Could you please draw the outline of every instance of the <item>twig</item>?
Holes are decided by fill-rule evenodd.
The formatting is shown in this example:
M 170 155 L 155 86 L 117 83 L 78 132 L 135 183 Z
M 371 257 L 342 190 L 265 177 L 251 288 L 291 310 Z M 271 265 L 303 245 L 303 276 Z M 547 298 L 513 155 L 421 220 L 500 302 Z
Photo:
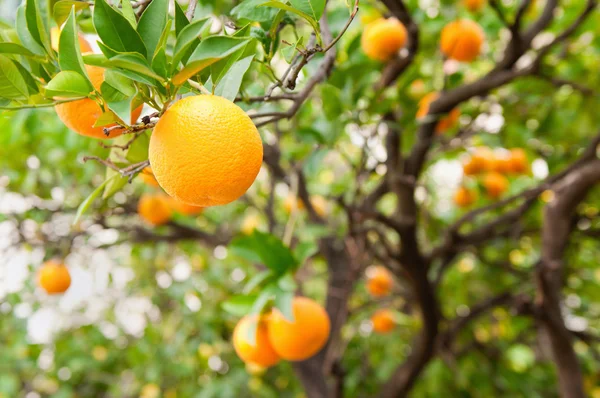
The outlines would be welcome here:
M 186 16 L 188 19 L 188 20 L 192 21 L 198 1 L 199 0 L 190 0 L 186 12 Z

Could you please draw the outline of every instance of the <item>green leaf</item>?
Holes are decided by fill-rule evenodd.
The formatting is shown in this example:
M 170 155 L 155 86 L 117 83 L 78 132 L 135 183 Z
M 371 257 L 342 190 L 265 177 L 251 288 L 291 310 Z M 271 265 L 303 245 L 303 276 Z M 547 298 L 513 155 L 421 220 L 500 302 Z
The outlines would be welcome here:
M 59 64 L 62 71 L 73 71 L 86 78 L 88 88 L 87 93 L 91 92 L 94 89 L 90 81 L 85 68 L 80 50 L 76 21 L 74 10 L 72 10 L 61 32 L 59 40 Z
M 152 60 L 164 29 L 167 23 L 169 0 L 153 0 L 144 11 L 138 23 L 137 30 L 143 41 L 147 50 L 146 58 Z
M 306 14 L 311 16 L 314 20 L 319 21 L 325 9 L 326 0 L 289 0 L 289 3 L 295 8 L 305 13 Z
M 198 73 L 203 69 L 215 62 L 228 56 L 234 53 L 245 45 L 250 41 L 242 39 L 223 36 L 213 36 L 202 41 L 194 51 L 190 57 L 186 66 L 173 77 L 173 84 L 180 85 L 184 83 L 190 78 Z
M 68 17 L 70 13 L 73 6 L 76 13 L 77 12 L 90 7 L 90 4 L 86 2 L 75 0 L 62 0 L 55 3 L 53 9 L 53 17 L 57 25 L 61 27 Z
M 35 40 L 29 31 L 27 25 L 27 21 L 25 13 L 25 6 L 23 5 L 17 9 L 16 26 L 17 34 L 23 46 L 35 54 L 41 56 L 45 56 L 45 51 L 43 47 Z
M 294 254 L 299 264 L 303 264 L 306 260 L 318 252 L 318 247 L 316 243 L 312 241 L 305 241 L 297 244 L 294 250 Z
M 82 97 L 86 97 L 89 95 L 90 91 L 87 79 L 78 73 L 73 71 L 61 71 L 46 85 L 46 95 L 49 97 L 64 97 L 69 98 Z
M 294 279 L 293 275 L 291 273 L 287 273 L 280 278 L 279 279 L 277 283 L 279 288 L 285 291 L 294 292 L 297 288 L 297 284 Z
M 189 21 L 186 16 L 183 10 L 176 0 L 174 3 L 175 5 L 175 25 L 176 35 L 178 38 L 180 34 L 183 29 L 184 28 L 189 25 Z
M 231 16 L 237 19 L 246 19 L 251 21 L 262 22 L 268 22 L 273 21 L 278 11 L 271 8 L 263 7 L 258 7 L 270 1 L 268 0 L 245 0 L 239 4 L 231 10 Z
M 150 133 L 146 132 L 139 135 L 137 139 L 132 143 L 127 152 L 126 158 L 129 162 L 133 163 L 137 163 L 142 162 L 148 159 L 148 154 L 150 138 Z M 132 139 L 129 136 L 128 139 Z
M 77 210 L 75 218 L 72 224 L 77 224 L 82 216 L 91 206 L 94 200 L 103 192 L 104 188 L 109 182 L 118 177 L 118 175 L 113 176 L 113 177 L 106 180 L 91 193 L 80 205 Z
M 107 69 L 104 74 L 105 82 L 127 96 L 132 96 L 136 94 L 136 89 L 134 85 L 131 80 L 125 77 L 115 70 Z
M 319 42 L 321 42 L 319 27 L 318 21 L 312 16 L 296 8 L 290 6 L 284 3 L 277 1 L 270 1 L 259 6 L 261 7 L 270 7 L 282 9 L 289 12 L 293 13 L 301 17 L 307 21 L 312 27 L 316 35 Z
M 92 54 L 84 56 L 83 59 L 85 64 L 99 66 L 106 68 L 120 68 L 161 81 L 165 81 L 162 77 L 156 74 L 148 65 L 144 57 L 137 53 L 123 53 L 109 59 L 100 54 Z M 157 82 L 147 79 L 142 81 L 155 86 Z M 126 74 L 128 76 L 132 75 Z
M 173 68 L 178 68 L 179 64 L 188 50 L 197 46 L 200 42 L 200 36 L 207 28 L 210 28 L 211 22 L 210 17 L 205 19 L 196 21 L 193 23 L 188 25 L 182 29 L 180 33 L 177 34 L 177 38 L 173 53 Z
M 242 59 L 233 64 L 233 65 L 226 73 L 218 84 L 215 90 L 215 94 L 233 101 L 237 95 L 241 86 L 243 78 L 250 66 L 254 57 L 254 55 Z
M 18 44 L 14 43 L 5 42 L 1 42 L 0 45 L 0 53 L 9 54 L 15 54 L 22 55 L 30 57 L 33 57 L 37 55 L 33 53 L 24 47 Z
M 23 78 L 28 88 L 29 96 L 31 101 L 31 96 L 39 93 L 39 89 L 37 81 L 32 77 L 31 72 L 24 67 L 17 61 L 13 61 L 19 72 Z M 42 95 L 40 99 L 44 99 Z
M 94 127 L 102 127 L 106 126 L 111 125 L 117 122 L 122 122 L 117 116 L 115 113 L 109 110 L 100 115 L 96 120 L 96 121 L 93 126 Z
M 291 322 L 294 322 L 293 303 L 294 295 L 295 297 L 294 291 L 284 290 L 277 290 L 275 297 L 275 307 L 281 312 L 285 319 Z
M 102 96 L 105 100 L 109 109 L 114 112 L 119 119 L 126 124 L 129 124 L 131 117 L 132 103 L 134 96 L 129 97 L 116 89 L 106 82 L 102 82 L 101 88 Z
M 232 252 L 255 263 L 261 262 L 262 263 L 277 274 L 283 274 L 295 267 L 297 263 L 289 248 L 284 245 L 283 242 L 273 235 L 254 230 L 251 235 L 240 236 L 234 239 L 230 245 Z
M 256 299 L 253 304 L 251 309 L 250 314 L 257 315 L 261 314 L 269 302 L 274 299 L 276 295 L 277 289 L 275 285 L 268 285 L 261 291 Z
M 231 297 L 225 301 L 220 304 L 223 310 L 233 315 L 238 317 L 242 317 L 248 314 L 251 310 L 253 304 L 257 297 L 256 295 L 237 295 Z
M 244 287 L 243 291 L 246 295 L 251 292 L 256 288 L 271 278 L 273 274 L 271 270 L 264 270 L 254 275 L 249 281 L 248 281 Z
M 146 57 L 147 51 L 145 45 L 137 31 L 131 25 L 126 18 L 114 9 L 103 0 L 96 0 L 93 15 L 93 20 L 95 28 L 103 43 L 118 52 L 136 52 Z
M 297 49 L 301 48 L 303 44 L 303 41 L 304 37 L 302 36 L 292 45 L 290 45 L 282 49 L 281 51 L 285 58 L 286 62 L 291 63 L 294 56 L 298 53 Z
M 12 60 L 4 55 L 0 55 L 0 98 L 15 99 L 26 99 L 29 95 L 29 91 L 26 83 L 18 68 Z
M 170 18 L 164 28 L 153 58 L 151 64 L 154 71 L 165 78 L 169 77 L 168 68 L 168 59 L 166 51 L 167 46 L 167 42 L 171 29 L 172 24 L 172 20 Z
M 44 48 L 45 48 L 48 53 L 52 52 L 48 28 L 47 23 L 44 23 L 43 17 L 39 7 L 38 1 L 34 0 L 26 0 L 25 14 L 28 30 L 35 41 Z
M 122 0 L 121 3 L 121 8 L 123 16 L 129 21 L 132 26 L 132 27 L 136 28 L 137 26 L 137 21 L 136 16 L 131 4 L 130 0 Z

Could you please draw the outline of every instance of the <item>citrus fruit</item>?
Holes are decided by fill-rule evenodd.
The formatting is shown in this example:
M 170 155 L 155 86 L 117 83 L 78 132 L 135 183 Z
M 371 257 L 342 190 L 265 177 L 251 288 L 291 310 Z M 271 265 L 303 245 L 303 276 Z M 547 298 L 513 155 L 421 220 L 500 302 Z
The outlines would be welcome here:
M 454 201 L 456 205 L 462 208 L 471 206 L 475 202 L 477 198 L 476 192 L 468 189 L 468 188 L 461 186 L 456 192 L 454 196 Z
M 51 46 L 55 51 L 59 51 L 59 43 L 61 31 L 58 27 L 52 27 L 50 31 L 51 42 Z M 94 51 L 89 43 L 81 33 L 78 33 L 78 39 L 81 53 L 86 53 Z
M 380 334 L 385 334 L 391 332 L 395 328 L 396 324 L 392 310 L 386 309 L 380 309 L 374 313 L 371 317 L 371 321 L 373 326 L 373 331 Z
M 154 187 L 158 187 L 159 185 L 155 178 L 153 173 L 151 167 L 145 167 L 139 174 L 139 175 L 141 179 L 146 185 Z
M 529 164 L 526 152 L 521 148 L 517 148 L 510 151 L 509 164 L 510 164 L 509 168 L 512 173 L 519 174 L 527 173 L 529 169 Z
M 324 217 L 327 215 L 328 209 L 328 205 L 327 201 L 324 197 L 317 195 L 310 197 L 311 204 L 314 210 L 319 216 Z M 298 210 L 304 210 L 305 208 L 304 202 L 300 198 L 294 199 L 293 195 L 289 195 L 286 199 L 284 203 L 285 211 L 289 214 L 291 213 L 294 205 L 294 201 L 296 202 L 295 204 Z
M 112 127 L 113 126 L 94 127 L 94 125 L 103 112 L 99 104 L 95 100 L 88 98 L 72 101 L 54 106 L 58 116 L 65 125 L 70 129 L 81 135 L 99 139 L 114 138 L 122 134 L 124 130 L 120 129 L 111 130 L 108 137 L 104 134 L 103 127 Z M 92 84 L 96 90 L 100 90 L 101 85 L 104 80 L 104 68 L 94 66 L 86 65 L 85 68 Z M 124 122 L 128 123 L 134 123 L 140 115 L 142 110 L 142 105 L 131 112 L 131 119 Z
M 472 12 L 477 12 L 483 8 L 485 1 L 486 0 L 464 0 L 463 3 L 468 10 Z
M 497 172 L 489 172 L 484 176 L 483 183 L 486 190 L 488 196 L 492 198 L 497 198 L 500 196 L 508 189 L 509 183 L 508 179 L 503 175 Z
M 448 24 L 442 29 L 441 36 L 441 50 L 448 58 L 463 62 L 468 62 L 472 61 L 480 54 L 482 45 L 484 41 L 484 33 L 481 27 L 474 21 L 467 19 L 459 19 Z
M 245 362 L 260 366 L 266 368 L 274 365 L 279 362 L 280 358 L 273 348 L 269 340 L 268 333 L 267 324 L 264 319 L 260 319 L 256 316 L 244 316 L 237 324 L 234 329 L 233 336 L 233 346 L 238 356 Z M 250 341 L 250 331 L 252 327 L 256 327 L 255 341 Z
M 138 213 L 141 218 L 150 225 L 157 226 L 167 223 L 172 218 L 172 210 L 170 200 L 171 199 L 162 194 L 145 194 L 140 197 L 138 204 Z
M 313 356 L 325 345 L 329 337 L 330 329 L 330 320 L 324 308 L 313 300 L 305 297 L 295 297 L 292 304 L 293 308 L 293 321 L 286 319 L 282 313 L 274 308 L 267 322 L 268 328 L 269 339 L 274 349 L 281 358 L 292 361 L 301 361 Z
M 376 266 L 374 267 L 370 267 L 367 271 L 367 285 L 366 283 L 367 291 L 374 297 L 380 297 L 389 295 L 391 291 L 393 284 L 393 279 L 391 273 L 385 267 L 381 266 Z
M 160 186 L 171 196 L 182 202 L 192 205 L 204 207 L 227 204 L 242 196 L 253 183 L 261 167 L 263 156 L 263 148 L 259 133 L 252 121 L 241 108 L 225 98 L 212 95 L 199 95 L 187 97 L 177 102 L 165 112 L 156 125 L 150 139 L 149 157 L 153 172 Z
M 364 52 L 369 58 L 380 61 L 386 61 L 392 58 L 397 54 L 399 50 L 405 46 L 407 39 L 407 31 L 403 24 L 396 18 L 380 18 L 366 25 L 361 38 L 361 45 Z
M 197 215 L 201 213 L 204 209 L 203 207 L 191 205 L 179 201 L 173 198 L 172 197 L 170 202 L 171 206 L 174 211 L 184 215 Z
M 45 262 L 39 270 L 38 277 L 39 284 L 48 294 L 56 294 L 65 292 L 69 287 L 71 283 L 71 277 L 68 268 L 61 262 L 54 260 L 50 260 Z
M 435 130 L 438 135 L 453 127 L 456 123 L 460 116 L 460 110 L 456 108 L 451 110 L 448 114 L 440 118 L 437 123 Z M 428 115 L 430 105 L 439 97 L 439 93 L 433 92 L 424 96 L 419 102 L 419 107 L 416 115 L 417 119 L 421 119 Z

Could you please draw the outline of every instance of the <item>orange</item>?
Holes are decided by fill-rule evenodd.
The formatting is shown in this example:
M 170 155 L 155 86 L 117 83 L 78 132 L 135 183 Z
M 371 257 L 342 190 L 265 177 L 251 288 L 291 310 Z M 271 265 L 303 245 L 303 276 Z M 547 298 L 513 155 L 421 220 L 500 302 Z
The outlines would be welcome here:
M 457 191 L 454 196 L 454 201 L 456 205 L 463 208 L 471 206 L 475 202 L 477 198 L 476 192 L 465 187 L 461 186 Z
M 485 0 L 463 0 L 463 3 L 468 10 L 472 12 L 476 12 L 480 11 L 483 7 L 485 2 Z
M 171 203 L 171 207 L 174 211 L 184 215 L 197 215 L 201 213 L 205 209 L 202 207 L 196 206 L 181 202 L 175 199 L 171 198 L 170 205 Z
M 63 263 L 54 260 L 50 260 L 45 262 L 39 270 L 38 277 L 39 285 L 49 294 L 56 294 L 65 292 L 69 287 L 71 283 L 71 279 L 69 271 Z
M 238 356 L 245 362 L 260 366 L 264 368 L 272 366 L 278 363 L 280 358 L 273 348 L 269 340 L 267 324 L 264 319 L 258 319 L 257 316 L 244 316 L 237 324 L 234 329 L 233 336 L 233 346 Z M 256 327 L 255 342 L 249 341 L 249 332 L 252 327 Z
M 387 61 L 394 57 L 400 49 L 404 47 L 407 41 L 407 31 L 403 24 L 396 18 L 380 18 L 366 25 L 361 40 L 361 45 L 364 52 L 369 58 L 380 61 Z
M 50 31 L 51 41 L 51 46 L 55 51 L 59 51 L 59 42 L 61 30 L 57 27 L 52 27 Z M 81 52 L 84 53 L 93 52 L 91 45 L 89 43 L 81 33 L 78 33 L 78 39 Z
M 145 184 L 149 186 L 158 187 L 159 185 L 155 178 L 153 173 L 151 167 L 145 167 L 139 174 L 140 177 Z
M 81 135 L 99 139 L 115 138 L 123 133 L 123 129 L 112 130 L 108 137 L 104 134 L 103 127 L 93 127 L 97 120 L 103 112 L 99 104 L 92 99 L 87 98 L 79 100 L 65 103 L 54 106 L 58 116 L 67 127 L 72 130 Z M 100 90 L 101 85 L 104 80 L 104 68 L 87 65 L 85 67 L 92 84 L 96 90 Z M 131 112 L 131 120 L 124 122 L 129 123 L 134 123 L 140 115 L 142 110 L 142 105 Z M 103 126 L 107 128 L 112 126 Z
M 423 80 L 421 79 L 416 79 L 418 80 L 414 80 L 409 86 L 408 89 L 408 93 L 411 98 L 415 99 L 419 99 L 423 97 L 426 93 L 426 86 Z
M 509 183 L 508 179 L 503 175 L 497 172 L 490 172 L 485 175 L 483 180 L 483 184 L 486 190 L 489 197 L 493 198 L 497 198 L 503 194 L 508 189 Z
M 392 275 L 385 267 L 381 266 L 377 266 L 375 267 L 370 267 L 367 271 L 367 282 L 366 287 L 368 292 L 374 297 L 380 297 L 389 295 L 391 291 L 393 284 L 393 280 Z
M 328 205 L 327 201 L 324 197 L 317 195 L 310 197 L 311 205 L 317 214 L 322 217 L 326 217 L 328 210 Z M 284 203 L 285 211 L 290 214 L 294 205 L 294 198 L 291 194 L 286 199 Z M 304 210 L 305 206 L 301 198 L 297 198 L 296 205 L 298 210 Z
M 505 154 L 494 154 L 494 158 L 490 161 L 489 166 L 490 171 L 495 171 L 502 174 L 510 173 L 512 168 L 511 161 L 510 157 Z
M 149 154 L 150 163 L 155 176 L 161 187 L 171 196 L 182 202 L 197 206 L 206 207 L 230 203 L 244 194 L 254 181 L 261 167 L 263 156 L 263 147 L 257 128 L 243 110 L 232 102 L 222 97 L 211 95 L 200 95 L 187 97 L 177 102 L 165 112 L 156 125 L 150 139 Z
M 391 332 L 395 328 L 396 324 L 392 310 L 386 309 L 380 309 L 371 316 L 371 320 L 373 327 L 374 332 L 381 334 L 385 334 Z
M 522 148 L 511 149 L 510 153 L 509 164 L 510 164 L 509 169 L 512 173 L 519 174 L 527 173 L 529 169 L 529 164 L 526 153 Z
M 172 210 L 170 204 L 170 200 L 167 196 L 159 194 L 145 194 L 140 197 L 138 204 L 138 213 L 143 220 L 149 224 L 155 226 L 161 225 L 166 223 L 172 218 Z
M 460 116 L 460 110 L 456 108 L 449 112 L 446 116 L 440 118 L 437 123 L 435 131 L 439 134 L 442 133 L 455 125 Z M 421 119 L 428 115 L 430 104 L 432 103 L 439 97 L 439 93 L 433 92 L 424 96 L 419 102 L 419 107 L 416 115 L 417 119 Z
M 292 304 L 294 320 L 292 321 L 287 320 L 279 310 L 274 308 L 268 321 L 268 329 L 269 339 L 274 349 L 281 358 L 292 361 L 301 361 L 311 357 L 321 350 L 328 340 L 330 331 L 330 320 L 324 308 L 313 300 L 305 297 L 295 297 Z
M 463 62 L 468 62 L 472 61 L 480 54 L 482 45 L 484 41 L 484 33 L 481 27 L 474 21 L 467 19 L 459 19 L 446 25 L 442 30 L 441 35 L 441 50 L 448 58 Z

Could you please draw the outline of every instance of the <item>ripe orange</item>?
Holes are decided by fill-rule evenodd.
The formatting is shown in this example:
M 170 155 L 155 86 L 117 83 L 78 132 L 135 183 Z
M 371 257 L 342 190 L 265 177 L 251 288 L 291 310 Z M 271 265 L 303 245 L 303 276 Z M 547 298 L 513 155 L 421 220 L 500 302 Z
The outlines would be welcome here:
M 526 152 L 521 148 L 517 148 L 510 151 L 509 165 L 509 169 L 512 173 L 519 174 L 527 173 L 529 169 L 529 164 Z
M 59 42 L 61 30 L 57 27 L 52 27 L 50 31 L 51 42 L 51 46 L 55 51 L 59 51 Z M 81 52 L 84 53 L 93 52 L 91 45 L 89 43 L 81 33 L 78 33 L 78 39 Z
M 407 31 L 403 24 L 396 18 L 380 18 L 368 24 L 364 29 L 361 40 L 361 45 L 364 52 L 369 58 L 380 61 L 386 61 L 392 58 L 397 54 L 399 50 L 405 46 L 407 39 Z
M 503 194 L 508 189 L 509 183 L 508 179 L 503 175 L 497 172 L 488 172 L 485 176 L 483 180 L 483 184 L 487 192 L 487 195 L 492 198 L 497 198 Z
M 396 324 L 392 310 L 386 309 L 381 309 L 372 314 L 371 320 L 373 327 L 374 332 L 381 334 L 385 334 L 391 332 L 395 328 Z
M 391 291 L 393 285 L 393 281 L 392 274 L 385 267 L 381 266 L 376 266 L 374 267 L 370 267 L 367 271 L 367 282 L 366 287 L 368 292 L 374 297 L 380 297 L 389 295 Z
M 149 186 L 158 187 L 159 185 L 155 178 L 153 173 L 151 167 L 145 167 L 139 174 L 139 175 L 141 179 L 145 184 Z
M 170 204 L 170 198 L 162 194 L 145 194 L 140 197 L 138 204 L 138 213 L 141 218 L 149 224 L 155 226 L 161 225 L 166 223 L 172 218 L 172 210 Z
M 288 321 L 279 310 L 273 309 L 270 317 L 267 322 L 268 328 L 269 339 L 274 349 L 281 358 L 292 361 L 301 361 L 313 356 L 325 345 L 329 337 L 330 329 L 330 320 L 324 308 L 313 300 L 305 297 L 296 297 L 293 301 L 293 312 L 294 318 L 293 322 Z
M 227 204 L 242 196 L 253 183 L 261 167 L 263 156 L 263 148 L 259 133 L 252 121 L 241 108 L 225 98 L 212 95 L 199 95 L 184 98 L 176 103 L 164 113 L 155 127 L 150 140 L 149 157 L 153 172 L 161 187 L 171 196 L 182 202 L 192 205 L 204 207 Z
M 476 192 L 465 187 L 461 186 L 456 192 L 454 196 L 454 201 L 456 205 L 462 208 L 468 207 L 472 205 L 476 201 L 477 197 Z
M 170 202 L 171 206 L 174 211 L 184 215 L 197 215 L 201 213 L 204 209 L 203 207 L 191 205 L 181 202 L 173 198 L 171 198 Z
M 99 117 L 102 113 L 102 109 L 97 102 L 88 98 L 61 104 L 54 106 L 58 116 L 67 127 L 72 130 L 81 135 L 99 139 L 115 138 L 123 133 L 123 129 L 118 129 L 110 131 L 110 135 L 108 137 L 104 134 L 103 127 L 93 127 Z M 92 84 L 96 90 L 100 90 L 101 85 L 104 80 L 104 68 L 87 65 L 85 67 Z M 142 110 L 142 105 L 131 112 L 131 120 L 123 122 L 130 123 L 134 123 L 140 115 Z
M 438 122 L 435 130 L 437 134 L 442 133 L 455 125 L 458 120 L 460 116 L 460 111 L 456 108 L 449 112 L 446 116 L 440 118 Z M 428 115 L 430 104 L 433 102 L 439 97 L 439 93 L 433 92 L 424 96 L 419 102 L 419 107 L 416 115 L 417 119 L 421 119 Z
M 495 171 L 502 174 L 510 173 L 512 168 L 511 161 L 510 157 L 506 154 L 502 153 L 502 154 L 495 153 L 493 158 L 490 160 L 488 169 L 491 171 Z
M 472 61 L 480 54 L 482 45 L 484 41 L 484 33 L 481 27 L 474 21 L 467 19 L 459 19 L 446 25 L 442 30 L 441 35 L 441 51 L 449 58 L 463 62 L 468 62 Z
M 476 12 L 480 10 L 484 6 L 485 0 L 463 0 L 463 2 L 465 6 L 468 10 L 472 12 Z
M 421 79 L 417 79 L 412 82 L 408 88 L 408 93 L 411 98 L 415 99 L 419 99 L 426 95 L 426 86 L 423 80 Z
M 50 260 L 45 262 L 39 270 L 38 277 L 39 285 L 49 294 L 56 294 L 65 292 L 69 287 L 71 283 L 71 279 L 69 271 L 63 263 L 54 260 Z
M 328 210 L 328 205 L 327 201 L 324 197 L 317 195 L 310 197 L 311 205 L 317 214 L 322 217 L 326 217 Z M 294 205 L 294 197 L 290 194 L 286 199 L 284 203 L 285 211 L 289 214 L 291 213 Z M 304 210 L 305 208 L 304 202 L 300 198 L 296 198 L 296 205 L 298 210 Z
M 269 367 L 278 363 L 280 358 L 273 348 L 269 340 L 267 324 L 264 319 L 259 319 L 255 316 L 244 316 L 237 324 L 234 329 L 233 336 L 233 345 L 237 354 L 244 362 L 265 367 Z M 249 341 L 249 332 L 250 328 L 256 326 L 256 333 L 254 342 Z

